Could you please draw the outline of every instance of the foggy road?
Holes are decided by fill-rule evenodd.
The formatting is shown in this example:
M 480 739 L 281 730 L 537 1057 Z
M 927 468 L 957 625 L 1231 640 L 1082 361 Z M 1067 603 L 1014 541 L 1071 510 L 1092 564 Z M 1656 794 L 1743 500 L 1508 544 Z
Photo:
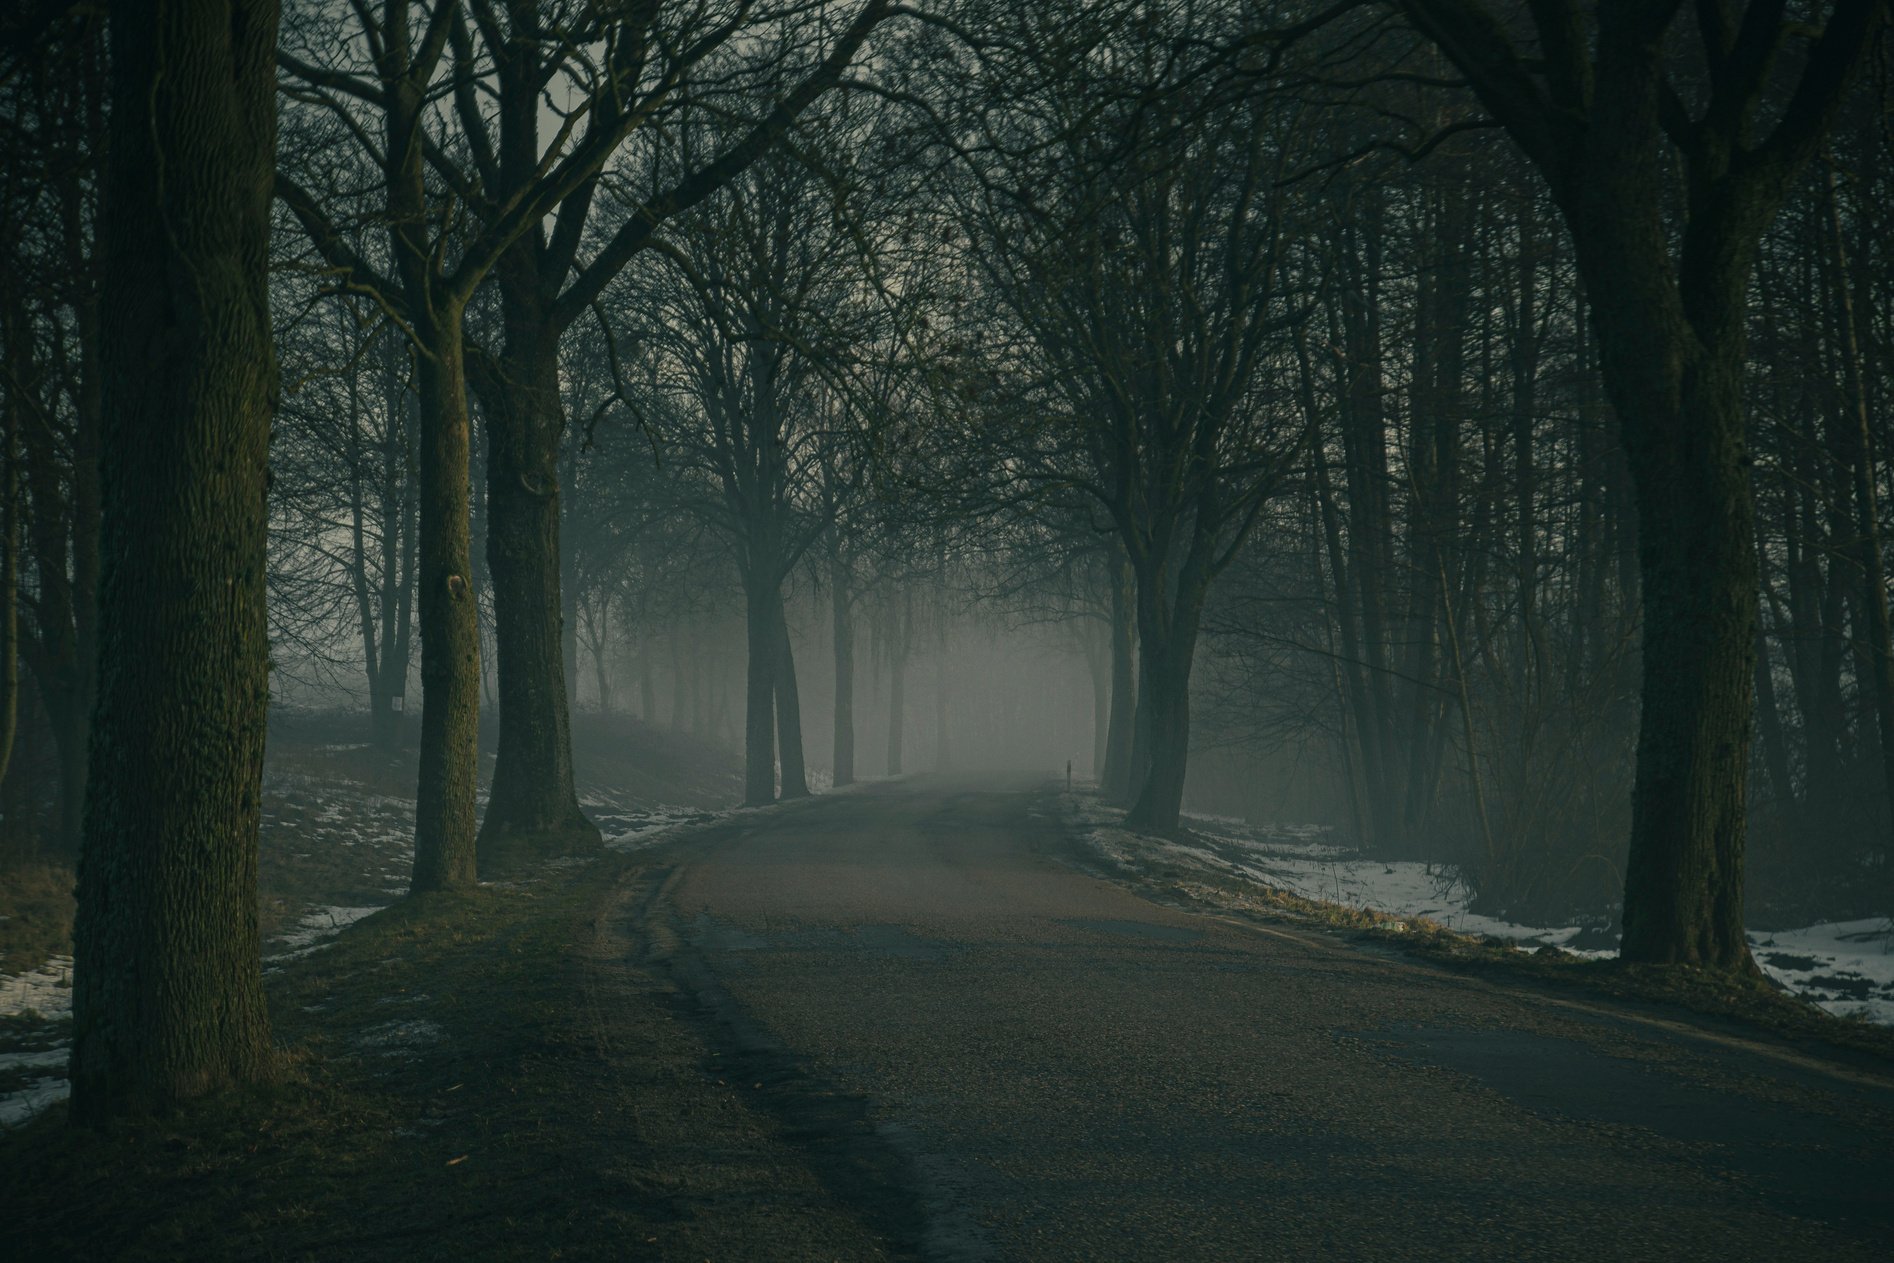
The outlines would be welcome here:
M 1894 1236 L 1894 1084 L 1873 1069 L 1778 1055 L 1562 999 L 1387 958 L 1316 933 L 1249 926 L 1160 906 L 1080 869 L 1046 789 L 922 781 L 882 785 L 747 819 L 686 848 L 644 914 L 653 956 L 667 964 L 733 1081 L 787 1120 L 825 1181 L 912 1253 L 936 1259 L 1427 1258 L 1876 1258 Z

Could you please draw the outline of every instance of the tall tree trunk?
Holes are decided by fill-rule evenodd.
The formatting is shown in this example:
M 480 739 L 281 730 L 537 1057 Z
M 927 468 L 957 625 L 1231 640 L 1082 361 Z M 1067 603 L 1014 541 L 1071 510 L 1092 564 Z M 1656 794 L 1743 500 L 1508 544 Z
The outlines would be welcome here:
M 1136 672 L 1136 613 L 1130 564 L 1115 547 L 1111 563 L 1111 657 L 1110 714 L 1104 773 L 1101 779 L 1101 790 L 1108 802 L 1128 803 L 1132 789 L 1132 746 L 1137 707 Z
M 1096 783 L 1102 776 L 1109 739 L 1110 681 L 1110 658 L 1109 629 L 1096 627 L 1087 619 L 1082 620 L 1079 633 L 1087 666 L 1092 712 L 1092 740 L 1087 772 Z
M 773 803 L 776 796 L 775 701 L 779 637 L 776 604 L 781 600 L 772 577 L 753 567 L 746 577 L 746 622 L 747 660 L 744 757 L 745 761 L 745 805 L 756 806 Z
M 1683 373 L 1681 408 L 1672 411 L 1656 399 L 1622 398 L 1618 410 L 1639 423 L 1626 429 L 1637 487 L 1644 614 L 1642 708 L 1630 854 L 1627 865 L 1622 955 L 1628 960 L 1751 969 L 1742 914 L 1747 765 L 1753 691 L 1758 577 L 1740 397 L 1740 361 L 1702 358 Z
M 1136 801 L 1127 814 L 1126 823 L 1132 827 L 1159 833 L 1174 832 L 1179 826 L 1188 766 L 1190 721 L 1189 680 L 1195 644 L 1183 637 L 1153 637 L 1145 636 L 1143 656 L 1147 663 L 1140 693 L 1141 704 L 1148 698 L 1151 760 L 1150 767 Z
M 539 854 L 583 853 L 600 847 L 600 834 L 578 805 L 572 763 L 567 662 L 569 619 L 561 583 L 559 455 L 564 418 L 559 395 L 557 343 L 531 309 L 528 282 L 505 285 L 507 343 L 482 411 L 487 421 L 487 563 L 492 588 L 499 702 L 498 745 L 488 803 L 480 832 L 480 848 L 522 847 Z M 503 284 L 519 269 L 536 279 L 528 243 L 521 242 L 500 266 Z
M 831 557 L 831 608 L 835 683 L 833 709 L 833 785 L 837 788 L 853 784 L 855 777 L 854 682 L 854 634 L 852 622 L 848 567 L 837 550 Z
M 1189 689 L 1205 587 L 1204 581 L 1189 561 L 1174 576 L 1159 569 L 1140 569 L 1137 585 L 1141 669 L 1139 703 L 1148 712 L 1150 765 L 1125 822 L 1131 827 L 1162 833 L 1174 832 L 1179 826 L 1188 768 L 1190 722 Z
M 1689 963 L 1722 970 L 1752 971 L 1743 918 L 1743 872 L 1759 578 L 1742 397 L 1744 296 L 1747 273 L 1686 276 L 1682 294 L 1659 291 L 1664 237 L 1654 225 L 1647 240 L 1615 228 L 1578 231 L 1580 267 L 1587 273 L 1608 391 L 1618 415 L 1636 500 L 1643 613 L 1641 710 L 1620 956 L 1642 963 Z M 1638 265 L 1654 272 L 1644 285 L 1624 283 Z M 1615 213 L 1594 205 L 1580 215 Z
M 788 630 L 784 605 L 778 588 L 774 608 L 776 646 L 775 669 L 775 708 L 781 769 L 781 798 L 785 800 L 809 796 L 800 715 L 800 704 L 793 652 Z
M 421 436 L 417 573 L 423 699 L 412 894 L 471 887 L 476 881 L 476 814 L 478 721 L 482 681 L 479 626 L 471 572 L 470 497 L 470 436 L 459 309 L 432 314 L 420 358 Z
M 265 584 L 269 431 L 276 386 L 267 286 L 275 130 L 275 2 L 244 0 L 161 6 L 125 0 L 111 6 L 111 138 L 101 230 L 105 262 L 100 675 L 79 886 L 71 1070 L 73 1118 L 90 1123 L 265 1077 L 272 1063 L 257 921 L 257 842 L 269 675 Z M 190 775 L 178 775 L 178 752 L 190 752 Z

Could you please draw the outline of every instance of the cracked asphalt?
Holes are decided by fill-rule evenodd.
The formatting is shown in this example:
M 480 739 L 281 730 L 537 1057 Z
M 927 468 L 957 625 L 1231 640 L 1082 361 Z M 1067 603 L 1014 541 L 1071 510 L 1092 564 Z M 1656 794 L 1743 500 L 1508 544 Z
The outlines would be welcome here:
M 1666 1020 L 1373 953 L 1319 932 L 1241 922 L 1159 904 L 1084 869 L 1047 786 L 921 780 L 880 785 L 742 819 L 685 848 L 642 914 L 650 958 L 666 966 L 730 1080 L 779 1117 L 830 1190 L 877 1228 L 893 1254 L 930 1259 L 1889 1259 L 1894 1244 L 1894 1073 L 1869 1059 L 1834 1060 L 1672 1016 Z

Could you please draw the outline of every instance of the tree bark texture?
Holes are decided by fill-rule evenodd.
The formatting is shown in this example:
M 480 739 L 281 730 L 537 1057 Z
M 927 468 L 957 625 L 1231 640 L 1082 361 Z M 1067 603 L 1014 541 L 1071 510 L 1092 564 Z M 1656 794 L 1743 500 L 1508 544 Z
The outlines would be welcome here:
M 1202 596 L 1200 588 L 1193 596 L 1180 593 L 1177 610 L 1163 608 L 1163 584 L 1141 576 L 1139 584 L 1141 677 L 1138 702 L 1146 708 L 1150 765 L 1125 822 L 1131 827 L 1162 833 L 1174 832 L 1179 826 L 1188 766 L 1190 722 L 1189 690 Z
M 274 45 L 279 12 L 273 0 L 163 4 L 124 0 L 111 6 L 111 136 L 102 224 L 104 290 L 100 667 L 79 883 L 71 1072 L 73 1118 L 89 1122 L 149 1107 L 162 1107 L 266 1076 L 272 1061 L 259 955 L 257 849 L 269 668 L 265 602 L 267 457 L 276 384 L 267 285 L 275 129 Z
M 412 893 L 471 888 L 476 880 L 476 837 L 477 745 L 481 682 L 479 629 L 471 574 L 470 489 L 469 483 L 470 433 L 459 309 L 432 313 L 420 361 L 421 437 L 417 574 L 423 696 Z
M 498 752 L 480 837 L 482 850 L 509 837 L 548 854 L 595 850 L 601 844 L 598 830 L 579 809 L 573 774 L 560 567 L 560 500 L 558 460 L 564 421 L 559 395 L 557 344 L 516 300 L 506 303 L 507 343 L 493 397 L 483 399 L 487 428 L 487 560 L 493 591 L 499 714 Z M 523 262 L 503 261 L 502 279 L 510 266 L 530 266 L 530 254 Z

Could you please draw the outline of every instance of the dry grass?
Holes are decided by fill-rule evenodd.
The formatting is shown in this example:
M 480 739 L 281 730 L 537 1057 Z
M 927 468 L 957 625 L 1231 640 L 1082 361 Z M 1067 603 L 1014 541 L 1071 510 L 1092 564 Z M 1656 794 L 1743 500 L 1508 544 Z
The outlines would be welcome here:
M 75 876 L 70 868 L 40 864 L 28 864 L 0 870 L 0 973 L 15 973 L 34 968 L 53 955 L 70 952 L 75 906 L 73 891 Z

